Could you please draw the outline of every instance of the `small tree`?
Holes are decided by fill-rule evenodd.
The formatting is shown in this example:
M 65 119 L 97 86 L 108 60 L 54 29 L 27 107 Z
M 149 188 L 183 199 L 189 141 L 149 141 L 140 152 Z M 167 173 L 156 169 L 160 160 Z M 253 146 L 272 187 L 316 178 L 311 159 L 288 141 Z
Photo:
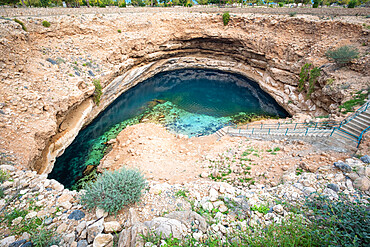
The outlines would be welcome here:
M 343 66 L 349 63 L 353 60 L 359 57 L 359 52 L 357 48 L 349 46 L 343 46 L 333 50 L 331 49 L 326 52 L 326 54 L 325 54 L 329 61 L 333 61 L 334 62 L 340 66 Z
M 223 19 L 223 23 L 225 27 L 229 22 L 230 20 L 230 16 L 229 12 L 225 12 L 222 17 Z

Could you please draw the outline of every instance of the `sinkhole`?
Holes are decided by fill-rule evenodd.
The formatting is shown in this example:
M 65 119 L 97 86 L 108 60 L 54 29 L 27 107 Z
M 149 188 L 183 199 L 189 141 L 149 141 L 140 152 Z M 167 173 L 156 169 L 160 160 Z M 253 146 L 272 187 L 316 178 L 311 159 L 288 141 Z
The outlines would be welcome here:
M 183 69 L 160 73 L 142 82 L 125 92 L 110 105 L 92 122 L 81 131 L 72 143 L 61 156 L 57 158 L 53 169 L 49 177 L 57 180 L 69 188 L 73 188 L 77 181 L 83 177 L 84 170 L 89 166 L 97 166 L 105 153 L 110 151 L 107 142 L 117 136 L 126 126 L 148 121 L 158 123 L 164 126 L 167 130 L 176 134 L 181 134 L 192 137 L 212 134 L 226 125 L 248 122 L 259 117 L 271 117 L 276 118 L 290 116 L 287 112 L 268 94 L 261 89 L 257 83 L 237 74 L 214 70 L 194 69 Z

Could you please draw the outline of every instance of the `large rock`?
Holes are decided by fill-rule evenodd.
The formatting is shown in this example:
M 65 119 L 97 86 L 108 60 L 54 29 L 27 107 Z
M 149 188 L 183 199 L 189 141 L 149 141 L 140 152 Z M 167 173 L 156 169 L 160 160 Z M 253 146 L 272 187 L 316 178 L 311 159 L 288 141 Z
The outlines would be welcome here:
M 360 177 L 355 180 L 354 179 L 353 186 L 354 188 L 359 189 L 363 191 L 366 191 L 370 189 L 370 179 L 366 177 Z
M 85 217 L 85 213 L 80 210 L 76 210 L 72 212 L 68 217 L 68 219 L 80 220 Z
M 0 247 L 8 247 L 11 243 L 15 242 L 15 236 L 10 236 L 8 237 L 7 237 L 1 240 L 0 243 Z
M 94 239 L 98 234 L 102 233 L 104 228 L 103 223 L 104 223 L 104 219 L 101 219 L 96 222 L 92 224 L 87 227 L 88 243 L 92 243 Z
M 366 156 L 362 156 L 360 159 L 362 162 L 367 163 L 369 164 L 370 162 L 370 156 L 368 155 L 364 155 Z
M 143 235 L 148 233 L 148 228 L 142 223 L 138 222 L 136 223 L 130 227 L 124 230 L 119 234 L 119 238 L 117 247 L 138 247 L 143 246 L 143 242 L 140 236 L 140 234 L 144 234 Z
M 204 233 L 206 232 L 207 228 L 207 224 L 205 219 L 201 216 L 195 212 L 191 211 L 175 211 L 177 212 L 172 212 L 168 214 L 165 216 L 166 218 L 175 219 L 179 221 L 183 224 L 188 228 L 196 227 Z
M 347 164 L 343 162 L 336 162 L 335 161 L 334 166 L 343 172 L 348 173 L 352 171 L 352 168 Z
M 151 220 L 153 221 L 148 221 L 144 222 L 144 225 L 148 227 L 149 229 L 154 231 L 158 234 L 162 234 L 163 238 L 167 238 L 171 235 L 175 238 L 181 239 L 181 238 L 187 234 L 187 230 L 186 226 L 179 221 L 179 220 L 162 217 L 158 217 Z
M 108 222 L 104 222 L 104 232 L 107 233 L 116 233 L 121 231 L 122 229 L 122 228 L 119 222 L 115 221 L 112 221 Z
M 110 234 L 98 234 L 95 238 L 93 243 L 93 247 L 106 247 L 113 246 L 113 236 Z

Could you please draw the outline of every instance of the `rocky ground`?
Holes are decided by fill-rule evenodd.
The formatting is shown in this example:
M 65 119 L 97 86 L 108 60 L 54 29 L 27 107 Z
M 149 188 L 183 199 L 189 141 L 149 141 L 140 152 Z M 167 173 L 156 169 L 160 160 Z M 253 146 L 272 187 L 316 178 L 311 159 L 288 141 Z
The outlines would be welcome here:
M 142 239 L 139 234 L 147 234 L 148 230 L 159 233 L 163 231 L 163 237 L 186 238 L 192 236 L 197 242 L 203 242 L 214 234 L 224 239 L 240 229 L 245 230 L 250 227 L 264 226 L 281 221 L 292 214 L 291 204 L 298 206 L 304 202 L 304 198 L 312 196 L 316 193 L 327 196 L 332 200 L 338 199 L 341 193 L 348 195 L 352 198 L 361 198 L 363 203 L 368 203 L 370 192 L 370 176 L 369 155 L 359 159 L 343 154 L 314 151 L 310 145 L 301 141 L 263 141 L 224 137 L 206 157 L 201 157 L 196 163 L 191 159 L 187 162 L 193 164 L 184 177 L 171 175 L 171 167 L 164 173 L 169 162 L 158 162 L 152 172 L 144 170 L 149 182 L 148 187 L 139 203 L 127 207 L 115 215 L 109 215 L 102 210 L 92 211 L 86 210 L 80 203 L 79 197 L 83 192 L 69 191 L 56 181 L 47 179 L 45 175 L 38 175 L 34 172 L 17 169 L 10 165 L 2 165 L 0 169 L 7 174 L 2 185 L 5 195 L 0 201 L 0 208 L 3 214 L 0 235 L 4 236 L 0 246 L 21 246 L 15 243 L 27 243 L 31 238 L 34 242 L 34 228 L 41 232 L 51 230 L 56 234 L 54 244 L 61 246 L 113 246 L 135 246 L 152 241 L 149 237 Z M 159 149 L 150 149 L 146 155 L 145 148 L 138 150 L 140 146 L 148 146 L 151 140 L 157 139 L 148 135 L 145 142 L 138 143 L 139 138 L 132 138 L 133 148 L 137 148 L 134 153 L 139 157 L 148 156 L 158 157 L 174 153 L 172 157 L 187 155 L 180 152 L 161 152 L 158 145 L 151 145 Z M 174 145 L 168 140 L 172 150 L 181 151 L 182 142 L 197 142 L 191 139 L 177 138 L 166 132 L 167 138 L 180 142 Z M 146 159 L 137 158 L 136 161 L 146 167 Z M 158 131 L 161 127 L 154 128 L 148 124 L 150 130 L 155 130 L 156 135 L 161 135 Z M 188 152 L 192 151 L 188 144 Z M 190 167 L 185 162 L 184 167 Z M 33 225 L 29 222 L 38 222 Z

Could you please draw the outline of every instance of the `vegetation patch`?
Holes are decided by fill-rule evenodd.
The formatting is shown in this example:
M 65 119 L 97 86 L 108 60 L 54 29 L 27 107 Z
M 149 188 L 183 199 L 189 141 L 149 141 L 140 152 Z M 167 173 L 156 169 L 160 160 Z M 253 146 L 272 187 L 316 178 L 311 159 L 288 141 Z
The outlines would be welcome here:
M 312 68 L 312 64 L 310 63 L 306 63 L 303 67 L 302 65 L 301 71 L 299 75 L 300 77 L 298 87 L 298 91 L 302 92 L 305 88 L 306 83 L 308 82 L 308 89 L 306 89 L 306 97 L 309 98 L 314 91 L 315 86 L 321 73 L 321 69 L 316 67 Z
M 140 171 L 123 168 L 121 170 L 115 171 L 108 171 L 98 176 L 95 182 L 91 183 L 85 187 L 86 191 L 84 195 L 81 196 L 81 203 L 85 205 L 88 209 L 99 208 L 109 213 L 116 213 L 127 205 L 133 203 L 138 202 L 141 198 L 143 189 L 145 188 L 147 183 Z
M 45 19 L 42 23 L 43 26 L 46 27 L 50 27 L 51 24 L 47 21 Z
M 224 26 L 228 25 L 228 24 L 230 20 L 230 16 L 229 12 L 225 12 L 222 17 L 223 18 L 223 22 Z
M 328 50 L 325 54 L 329 61 L 335 62 L 336 64 L 340 66 L 344 66 L 348 64 L 354 60 L 355 59 L 359 57 L 359 52 L 357 48 L 350 46 L 343 46 L 336 49 L 332 49 Z
M 356 92 L 351 100 L 349 100 L 345 102 L 341 105 L 339 107 L 340 110 L 345 114 L 349 112 L 353 112 L 354 111 L 354 107 L 358 105 L 363 105 L 366 101 L 368 97 L 369 93 L 369 90 L 364 91 L 366 92 L 360 91 Z M 344 109 L 343 111 L 341 110 Z
M 23 22 L 18 19 L 15 18 L 14 21 L 19 24 L 20 24 L 23 30 L 27 32 L 27 28 Z
M 93 100 L 96 105 L 99 106 L 100 102 L 100 100 L 102 93 L 102 87 L 100 83 L 100 80 L 98 80 L 94 79 L 93 82 L 94 87 L 95 85 L 95 90 L 93 96 Z

